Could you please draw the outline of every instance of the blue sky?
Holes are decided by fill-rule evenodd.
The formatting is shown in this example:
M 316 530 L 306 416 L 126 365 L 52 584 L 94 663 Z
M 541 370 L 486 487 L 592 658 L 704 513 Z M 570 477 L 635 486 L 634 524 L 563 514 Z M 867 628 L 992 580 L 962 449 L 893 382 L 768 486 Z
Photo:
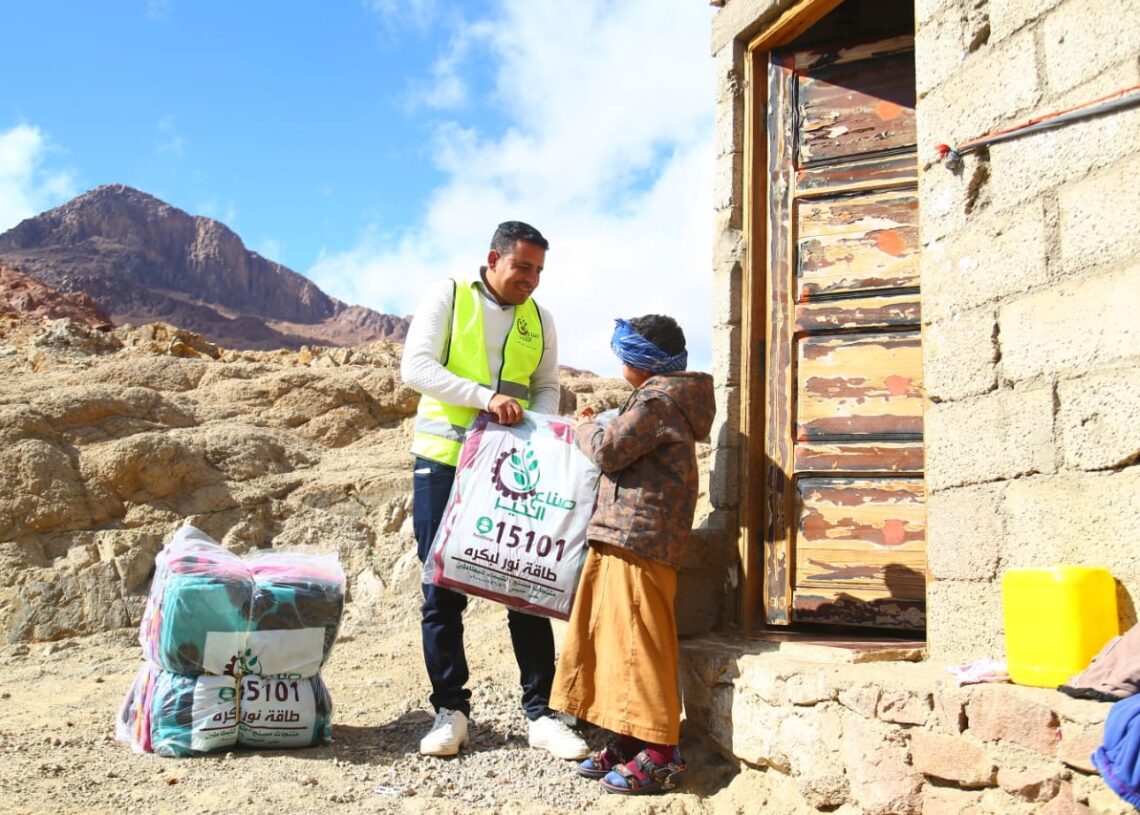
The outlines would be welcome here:
M 237 231 L 248 247 L 309 277 L 332 296 L 394 314 L 411 314 L 425 285 L 443 276 L 472 274 L 485 256 L 489 236 L 500 220 L 525 219 L 541 229 L 553 244 L 537 299 L 552 310 L 559 328 L 562 362 L 613 376 L 620 370 L 607 349 L 613 317 L 663 311 L 679 318 L 689 338 L 692 366 L 707 369 L 710 358 L 714 66 L 708 48 L 712 9 L 701 0 L 353 0 L 253 2 L 209 0 L 40 0 L 3 4 L 0 26 L 6 33 L 0 64 L 0 231 L 101 184 L 124 182 L 189 212 L 218 219 Z

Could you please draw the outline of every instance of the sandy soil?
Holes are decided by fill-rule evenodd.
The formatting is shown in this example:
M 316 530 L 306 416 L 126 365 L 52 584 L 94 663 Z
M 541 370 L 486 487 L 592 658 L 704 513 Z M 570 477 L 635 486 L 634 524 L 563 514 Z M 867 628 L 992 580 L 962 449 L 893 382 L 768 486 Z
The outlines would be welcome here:
M 715 815 L 754 812 L 768 802 L 753 773 L 743 773 L 684 731 L 682 745 L 691 769 L 678 789 L 664 794 L 634 797 L 611 795 L 573 772 L 574 765 L 528 748 L 503 608 L 475 600 L 467 616 L 467 637 L 474 695 L 471 747 L 454 760 L 419 756 L 417 742 L 430 724 L 426 676 L 421 662 L 418 623 L 403 612 L 386 624 L 346 625 L 323 675 L 335 705 L 333 743 L 326 747 L 289 751 L 242 751 L 191 759 L 174 759 L 133 753 L 128 746 L 115 741 L 113 721 L 120 702 L 142 660 L 134 629 L 53 643 L 4 645 L 0 654 L 0 813 L 234 813 L 526 813 L 709 813 Z M 602 734 L 588 726 L 582 731 L 593 746 L 605 741 Z

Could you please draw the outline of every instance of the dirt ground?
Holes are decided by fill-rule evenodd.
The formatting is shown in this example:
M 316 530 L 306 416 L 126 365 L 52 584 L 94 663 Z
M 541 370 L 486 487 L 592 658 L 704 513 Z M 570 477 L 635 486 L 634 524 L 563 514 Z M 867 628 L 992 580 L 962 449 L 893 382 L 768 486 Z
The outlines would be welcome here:
M 418 740 L 430 724 L 426 676 L 421 660 L 418 623 L 402 613 L 387 624 L 346 625 L 323 675 L 335 706 L 332 745 L 302 750 L 245 751 L 182 760 L 137 754 L 114 738 L 114 719 L 122 698 L 142 660 L 133 628 L 53 643 L 9 644 L 0 648 L 0 813 L 203 813 L 503 813 L 654 813 L 728 815 L 757 811 L 768 800 L 754 773 L 744 773 L 683 730 L 682 745 L 690 770 L 673 792 L 635 797 L 606 794 L 597 783 L 576 776 L 573 765 L 527 747 L 514 662 L 502 608 L 476 599 L 467 613 L 467 639 L 474 697 L 470 747 L 456 759 L 429 758 L 418 755 Z M 582 734 L 598 747 L 604 735 L 587 725 Z

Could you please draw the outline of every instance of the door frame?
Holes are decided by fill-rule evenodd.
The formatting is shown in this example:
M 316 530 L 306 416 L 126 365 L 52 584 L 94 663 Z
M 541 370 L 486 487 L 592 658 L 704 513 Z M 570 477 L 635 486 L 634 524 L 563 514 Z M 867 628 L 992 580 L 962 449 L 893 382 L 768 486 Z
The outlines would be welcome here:
M 770 225 L 768 220 L 767 147 L 767 69 L 770 50 L 789 44 L 839 6 L 844 0 L 797 0 L 769 22 L 746 45 L 743 57 L 744 77 L 743 156 L 743 222 L 745 252 L 742 285 L 741 411 L 740 415 L 741 451 L 741 485 L 738 547 L 741 567 L 740 592 L 740 629 L 753 630 L 768 626 L 767 599 L 761 604 L 764 588 L 763 537 L 762 526 L 767 495 L 765 484 L 766 354 L 771 338 L 767 336 L 771 295 L 767 271 Z M 785 598 L 784 609 L 790 607 L 790 596 Z

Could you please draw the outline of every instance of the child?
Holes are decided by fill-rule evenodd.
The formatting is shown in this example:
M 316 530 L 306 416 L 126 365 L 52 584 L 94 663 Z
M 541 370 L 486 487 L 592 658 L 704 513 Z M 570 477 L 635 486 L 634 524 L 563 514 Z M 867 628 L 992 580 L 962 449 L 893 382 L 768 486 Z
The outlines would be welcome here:
M 587 530 L 590 546 L 557 666 L 550 706 L 615 732 L 615 737 L 601 750 L 590 755 L 578 768 L 579 775 L 601 779 L 602 787 L 613 793 L 640 794 L 669 788 L 684 768 L 678 749 L 681 703 L 678 679 L 679 650 L 674 609 L 677 575 L 692 524 L 699 487 L 694 440 L 708 437 L 715 410 L 711 375 L 686 371 L 687 355 L 683 331 L 670 316 L 649 315 L 618 322 L 610 345 L 623 364 L 623 376 L 635 389 L 618 415 L 602 428 L 587 408 L 577 428 L 577 444 L 602 470 L 596 507 Z

